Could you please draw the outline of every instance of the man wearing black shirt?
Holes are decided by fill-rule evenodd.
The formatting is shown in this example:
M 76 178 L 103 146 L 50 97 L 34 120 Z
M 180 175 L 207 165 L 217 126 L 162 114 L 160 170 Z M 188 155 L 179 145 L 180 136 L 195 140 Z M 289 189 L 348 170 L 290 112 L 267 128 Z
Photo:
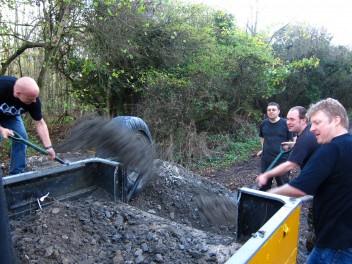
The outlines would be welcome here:
M 288 141 L 292 139 L 292 135 L 289 131 L 286 122 L 285 118 L 280 118 L 280 109 L 279 104 L 274 102 L 270 102 L 267 107 L 267 118 L 261 123 L 259 131 L 259 135 L 262 146 L 262 150 L 257 153 L 257 157 L 261 155 L 261 172 L 267 171 L 267 169 L 280 152 L 280 147 L 282 142 Z M 280 175 L 279 177 L 275 177 L 278 187 L 289 181 L 287 175 Z M 261 186 L 261 190 L 267 190 L 271 188 L 272 182 L 272 178 L 270 178 L 265 185 Z M 285 154 L 275 163 L 279 164 L 286 161 L 288 156 L 289 155 Z
M 319 145 L 314 135 L 310 130 L 310 126 L 306 117 L 306 109 L 301 106 L 295 106 L 290 109 L 287 114 L 287 124 L 289 131 L 293 133 L 297 133 L 298 137 L 288 158 L 288 160 L 275 167 L 269 171 L 263 173 L 258 176 L 256 180 L 260 187 L 267 183 L 268 179 L 279 176 L 283 175 L 290 171 L 298 168 L 302 169 L 310 157 L 318 147 Z
M 0 76 L 0 134 L 2 138 L 7 138 L 11 135 L 14 135 L 13 131 L 15 131 L 26 139 L 28 138 L 24 124 L 21 117 L 23 113 L 28 112 L 34 120 L 37 133 L 39 136 L 51 159 L 54 159 L 56 154 L 52 146 L 47 126 L 42 116 L 41 107 L 41 103 L 39 97 L 39 88 L 36 82 L 31 77 L 24 77 L 17 79 L 15 77 L 5 76 Z M 23 143 L 13 142 L 12 144 L 11 159 L 9 174 L 15 174 L 23 172 L 25 170 L 26 162 L 26 147 Z
M 347 114 L 345 108 L 335 99 L 328 98 L 317 103 L 311 106 L 307 114 L 311 122 L 311 130 L 317 138 L 317 142 L 321 145 L 309 160 L 301 172 L 299 176 L 287 184 L 271 190 L 268 192 L 295 197 L 299 197 L 308 194 L 314 196 L 313 205 L 314 229 L 315 227 L 316 241 L 315 246 L 310 254 L 307 262 L 308 264 L 319 263 L 352 263 L 352 164 L 351 160 L 352 154 L 352 135 L 348 134 L 349 123 Z

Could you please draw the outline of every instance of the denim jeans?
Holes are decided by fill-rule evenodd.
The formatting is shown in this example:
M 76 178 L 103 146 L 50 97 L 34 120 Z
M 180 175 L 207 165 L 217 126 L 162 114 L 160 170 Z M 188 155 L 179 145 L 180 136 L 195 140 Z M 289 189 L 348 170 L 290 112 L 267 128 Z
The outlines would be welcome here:
M 11 161 L 10 165 L 9 174 L 15 174 L 24 172 L 26 165 L 26 145 L 22 143 L 19 143 L 14 141 L 12 142 L 11 151 Z M 21 116 L 16 116 L 12 117 L 7 118 L 9 119 L 0 120 L 0 125 L 4 127 L 12 130 L 15 131 L 25 139 L 27 140 L 28 138 L 26 130 L 22 119 Z M 0 140 L 2 140 L 2 137 L 0 137 Z
M 330 249 L 324 248 L 320 248 L 314 247 L 308 258 L 307 263 L 308 264 L 348 264 L 352 263 L 352 248 L 341 250 Z

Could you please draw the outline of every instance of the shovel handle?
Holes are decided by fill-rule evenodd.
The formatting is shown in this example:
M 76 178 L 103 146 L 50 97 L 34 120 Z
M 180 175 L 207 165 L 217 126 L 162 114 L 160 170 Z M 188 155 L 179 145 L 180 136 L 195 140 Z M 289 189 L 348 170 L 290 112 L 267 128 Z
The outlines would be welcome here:
M 43 148 L 42 148 L 35 144 L 25 139 L 19 134 L 15 131 L 13 131 L 14 135 L 15 136 L 8 136 L 14 141 L 23 143 L 26 145 L 32 148 L 42 154 L 47 155 L 48 155 L 48 151 Z M 55 160 L 62 164 L 68 164 L 65 161 L 57 157 L 56 156 L 54 160 Z
M 279 153 L 268 167 L 265 171 L 265 172 L 270 170 L 275 166 L 278 161 L 282 156 L 283 154 L 288 153 L 292 150 L 291 149 L 287 150 L 285 150 L 281 145 L 280 150 L 280 152 Z

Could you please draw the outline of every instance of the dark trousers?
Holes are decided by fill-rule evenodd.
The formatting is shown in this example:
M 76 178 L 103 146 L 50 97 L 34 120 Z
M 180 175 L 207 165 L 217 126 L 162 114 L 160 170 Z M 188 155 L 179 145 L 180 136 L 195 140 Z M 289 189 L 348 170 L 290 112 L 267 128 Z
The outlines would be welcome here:
M 12 244 L 11 236 L 10 232 L 8 216 L 7 211 L 7 205 L 3 186 L 2 181 L 2 174 L 0 171 L 0 226 L 0 263 L 6 264 L 10 264 L 15 263 Z
M 289 182 L 289 173 L 285 173 L 284 175 L 276 177 L 274 177 L 276 182 L 277 186 L 280 186 L 285 184 Z M 267 169 L 271 164 L 273 160 L 266 160 L 262 159 L 261 162 L 261 171 L 262 173 L 266 171 Z M 266 191 L 270 189 L 271 189 L 273 180 L 273 178 L 270 178 L 267 183 L 260 188 L 261 191 Z M 278 160 L 274 167 L 286 161 L 286 158 Z

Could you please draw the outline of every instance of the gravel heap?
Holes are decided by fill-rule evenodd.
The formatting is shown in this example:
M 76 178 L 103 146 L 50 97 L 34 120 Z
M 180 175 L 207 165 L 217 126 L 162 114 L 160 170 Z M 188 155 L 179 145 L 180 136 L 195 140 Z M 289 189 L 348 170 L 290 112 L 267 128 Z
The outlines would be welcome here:
M 18 219 L 11 219 L 11 225 L 14 244 L 20 263 L 171 263 L 224 263 L 241 245 L 235 242 L 235 226 L 212 226 L 202 215 L 197 205 L 197 196 L 208 193 L 226 195 L 230 195 L 229 191 L 220 185 L 206 180 L 178 166 L 163 162 L 158 171 L 158 175 L 141 194 L 128 204 L 112 202 L 112 197 L 103 190 L 98 189 L 88 196 L 74 200 L 61 202 L 56 201 L 50 206 Z

